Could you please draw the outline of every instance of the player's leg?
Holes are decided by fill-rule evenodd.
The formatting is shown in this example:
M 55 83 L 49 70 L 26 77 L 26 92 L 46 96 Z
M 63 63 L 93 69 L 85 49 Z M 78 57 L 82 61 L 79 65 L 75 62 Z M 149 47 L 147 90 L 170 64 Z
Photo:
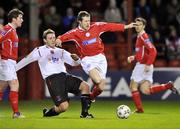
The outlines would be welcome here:
M 0 101 L 2 101 L 3 97 L 4 90 L 6 89 L 8 85 L 7 81 L 1 81 L 0 79 Z
M 178 92 L 176 88 L 175 88 L 173 83 L 170 81 L 169 82 L 165 84 L 153 85 L 150 87 L 150 93 L 152 94 L 156 93 L 170 89 L 173 93 L 178 94 Z
M 46 109 L 48 108 L 43 109 L 43 116 L 46 117 L 56 116 L 59 115 L 59 114 L 64 112 L 68 109 L 69 105 L 68 101 L 65 101 L 61 103 L 57 106 L 52 107 L 51 109 Z
M 81 113 L 80 117 L 83 118 L 93 118 L 92 114 L 88 114 L 90 113 L 88 112 L 90 108 L 91 104 L 90 97 L 89 93 L 90 93 L 89 87 L 88 83 L 84 81 L 78 77 L 68 74 L 67 73 L 66 83 L 66 87 L 69 93 L 72 93 L 76 95 L 80 95 L 81 93 Z
M 174 93 L 178 93 L 176 88 L 174 86 L 172 82 L 169 82 L 165 84 L 153 85 L 148 81 L 144 81 L 141 85 L 140 88 L 142 92 L 143 93 L 147 95 L 162 92 L 160 91 L 164 91 L 168 89 L 172 90 Z
M 59 115 L 61 113 L 65 112 L 69 106 L 68 99 L 69 101 L 68 97 L 68 93 L 66 89 L 66 75 L 65 73 L 61 73 L 59 74 L 52 75 L 46 78 L 46 81 L 48 89 L 52 99 L 54 102 L 54 104 L 57 105 L 52 108 L 50 109 L 45 108 L 44 110 L 43 108 L 43 116 L 46 117 Z
M 8 70 L 7 61 L 2 59 L 0 59 L 0 101 L 2 101 L 3 97 L 3 93 L 6 88 L 8 85 L 7 80 L 7 75 L 8 77 L 7 72 L 6 70 Z
M 144 94 L 149 95 L 151 94 L 150 87 L 151 89 L 151 82 L 146 80 L 142 82 L 139 87 L 140 87 L 140 91 Z
M 83 69 L 90 77 L 95 85 L 92 90 L 92 94 L 91 92 L 90 96 L 93 101 L 97 96 L 101 94 L 104 89 L 106 81 L 104 80 L 106 80 L 107 66 L 107 61 L 105 55 L 101 54 L 99 54 L 94 56 L 88 57 L 86 57 L 82 59 L 82 63 L 81 64 Z
M 142 113 L 143 112 L 143 108 L 141 99 L 140 92 L 138 90 L 139 85 L 144 79 L 144 74 L 143 76 L 144 72 L 144 65 L 139 63 L 138 62 L 135 66 L 131 76 L 130 88 L 132 93 L 132 98 L 136 107 L 138 113 Z
M 88 113 L 89 108 L 90 110 L 91 102 L 89 92 L 89 85 L 84 81 L 82 82 L 81 83 L 79 89 L 81 92 L 81 105 L 82 109 L 81 112 L 81 116 L 79 117 L 84 118 L 93 118 L 93 115 Z
M 95 84 L 95 85 L 92 90 L 92 94 L 91 92 L 90 96 L 93 101 L 97 96 L 101 94 L 104 89 L 106 82 L 106 80 L 101 77 L 99 71 L 95 68 L 89 71 L 89 75 L 92 80 Z
M 24 117 L 19 111 L 18 103 L 19 103 L 18 99 L 19 97 L 18 93 L 19 89 L 19 81 L 17 79 L 13 79 L 15 80 L 8 81 L 9 86 L 10 86 L 9 101 L 10 101 L 13 112 L 13 118 L 24 118 Z
M 138 113 L 143 113 L 144 112 L 141 99 L 140 94 L 140 92 L 138 90 L 138 83 L 136 82 L 132 79 L 130 83 L 130 87 L 132 94 L 132 98 L 136 107 L 137 110 L 135 111 Z

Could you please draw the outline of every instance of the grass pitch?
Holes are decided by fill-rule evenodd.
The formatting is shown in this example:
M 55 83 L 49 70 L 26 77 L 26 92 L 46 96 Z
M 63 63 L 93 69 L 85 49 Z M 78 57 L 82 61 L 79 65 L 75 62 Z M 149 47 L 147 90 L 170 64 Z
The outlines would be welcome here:
M 56 117 L 44 118 L 42 116 L 42 108 L 46 107 L 50 108 L 53 104 L 51 100 L 45 100 L 41 101 L 20 101 L 20 108 L 23 113 L 27 118 L 21 119 L 12 119 L 12 112 L 9 104 L 7 101 L 0 103 L 0 129 L 180 129 L 180 101 L 144 101 L 143 104 L 145 109 L 145 113 L 141 114 L 133 114 L 127 119 L 121 119 L 117 118 L 116 113 L 116 109 L 119 105 L 124 104 L 128 105 L 134 111 L 134 107 L 132 101 L 103 101 L 97 100 L 94 104 L 93 102 L 90 112 L 96 117 L 93 119 L 82 119 L 79 117 L 80 113 L 80 101 L 76 100 L 70 101 L 70 107 L 68 111 Z

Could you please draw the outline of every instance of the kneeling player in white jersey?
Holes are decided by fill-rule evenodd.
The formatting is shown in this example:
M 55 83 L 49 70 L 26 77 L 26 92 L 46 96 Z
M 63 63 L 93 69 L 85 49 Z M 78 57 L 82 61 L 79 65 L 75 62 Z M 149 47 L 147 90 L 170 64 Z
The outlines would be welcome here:
M 80 117 L 83 118 L 93 118 L 92 114 L 89 114 L 88 112 L 91 103 L 89 93 L 89 87 L 87 83 L 79 78 L 75 76 L 71 75 L 66 72 L 66 68 L 64 64 L 65 63 L 66 63 L 72 66 L 75 66 L 80 64 L 80 60 L 78 56 L 75 54 L 71 54 L 63 49 L 62 49 L 55 47 L 55 39 L 56 41 L 55 33 L 53 30 L 49 29 L 43 32 L 43 40 L 45 43 L 45 45 L 34 49 L 29 55 L 21 60 L 17 65 L 17 70 L 21 69 L 22 68 L 28 64 L 35 61 L 39 61 L 38 62 L 43 79 L 45 80 L 49 90 L 51 96 L 55 104 L 54 108 L 48 109 L 43 109 L 43 116 L 46 117 L 59 115 L 60 113 L 64 112 L 68 109 L 69 105 L 69 102 L 68 93 L 72 93 L 78 96 L 81 92 L 81 99 L 82 109 Z

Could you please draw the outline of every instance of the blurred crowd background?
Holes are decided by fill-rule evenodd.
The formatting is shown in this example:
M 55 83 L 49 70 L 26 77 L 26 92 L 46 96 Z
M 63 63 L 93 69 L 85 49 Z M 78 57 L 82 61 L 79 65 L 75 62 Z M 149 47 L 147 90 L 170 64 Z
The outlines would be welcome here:
M 146 19 L 148 23 L 146 29 L 146 31 L 149 35 L 152 41 L 158 50 L 158 55 L 154 66 L 161 67 L 180 67 L 180 0 L 131 0 L 133 6 L 132 9 L 132 20 L 137 17 L 142 17 Z M 128 24 L 128 0 L 37 0 L 38 2 L 39 13 L 38 16 L 38 36 L 41 43 L 41 36 L 43 31 L 48 28 L 55 30 L 57 35 L 60 35 L 77 26 L 76 18 L 78 11 L 85 10 L 90 12 L 92 16 L 92 21 L 113 22 Z M 127 42 L 128 38 L 127 33 L 118 33 L 106 32 L 101 36 L 105 44 L 105 53 L 108 59 L 109 67 L 111 69 L 120 69 L 129 68 L 126 59 L 129 53 L 127 53 Z M 18 8 L 25 13 L 24 18 L 24 22 L 22 28 L 18 30 L 19 37 L 23 39 L 29 39 L 30 20 L 29 11 L 30 0 L 1 0 L 0 5 L 0 24 L 7 24 L 7 12 L 13 8 Z M 132 38 L 132 54 L 135 41 L 136 34 L 134 30 L 130 38 Z M 71 47 L 67 49 L 73 52 L 75 51 Z M 24 52 L 20 52 L 20 54 Z

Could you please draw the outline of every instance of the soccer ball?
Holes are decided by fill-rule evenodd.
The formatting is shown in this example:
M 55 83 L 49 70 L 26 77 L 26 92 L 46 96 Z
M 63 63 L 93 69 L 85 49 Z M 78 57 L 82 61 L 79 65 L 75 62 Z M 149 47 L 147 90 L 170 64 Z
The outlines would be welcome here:
M 121 105 L 117 107 L 117 111 L 116 111 L 118 118 L 125 119 L 126 119 L 130 116 L 131 112 L 130 108 L 126 105 Z

